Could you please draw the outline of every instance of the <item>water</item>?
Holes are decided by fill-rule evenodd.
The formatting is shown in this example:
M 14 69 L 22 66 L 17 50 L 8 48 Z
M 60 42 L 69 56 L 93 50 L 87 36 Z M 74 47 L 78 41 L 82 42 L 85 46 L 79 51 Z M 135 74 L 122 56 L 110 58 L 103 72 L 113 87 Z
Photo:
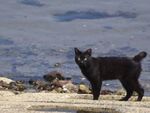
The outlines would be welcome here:
M 65 109 L 54 108 L 56 109 L 52 108 L 36 108 L 38 109 L 34 108 L 36 109 L 31 109 L 37 111 L 41 111 L 49 113 L 52 112 L 57 112 L 62 113 L 60 112 L 65 113 L 63 112 L 68 113 L 120 113 L 115 110 L 113 109 L 104 108 L 106 109 L 96 110 L 89 111 L 87 110 L 71 110 L 64 108 Z
M 114 2 L 113 0 L 106 1 L 102 0 L 92 0 L 82 1 L 78 0 L 63 1 L 56 0 L 52 2 L 48 1 L 36 0 L 12 0 L 10 1 L 5 1 L 0 4 L 0 47 L 0 74 L 14 79 L 20 79 L 29 80 L 30 78 L 35 79 L 42 79 L 42 76 L 50 71 L 57 70 L 63 73 L 67 77 L 72 77 L 72 80 L 77 83 L 84 82 L 88 83 L 86 80 L 82 79 L 82 75 L 78 67 L 74 61 L 74 47 L 78 47 L 83 50 L 89 48 L 93 48 L 93 56 L 134 56 L 139 52 L 144 50 L 150 53 L 150 49 L 149 45 L 150 41 L 150 36 L 149 34 L 150 26 L 149 22 L 150 16 L 148 12 L 150 12 L 149 1 L 145 0 L 131 0 L 133 1 L 118 0 Z M 140 81 L 146 92 L 145 95 L 150 95 L 150 75 L 150 56 L 148 55 L 142 62 L 143 70 Z M 116 81 L 106 81 L 103 83 L 104 88 L 108 88 L 115 89 L 121 88 L 120 82 Z M 62 64 L 58 67 L 55 67 L 56 62 Z
M 41 7 L 45 4 L 40 3 L 40 1 L 36 0 L 20 0 L 20 3 L 27 5 L 35 6 L 37 7 Z
M 137 16 L 137 14 L 135 13 L 125 12 L 119 11 L 114 14 L 109 14 L 105 12 L 98 12 L 91 10 L 90 12 L 90 10 L 85 12 L 81 11 L 69 11 L 63 14 L 54 14 L 54 16 L 57 20 L 61 22 L 65 21 L 68 22 L 66 21 L 71 21 L 77 19 L 96 19 L 111 18 L 115 17 L 130 18 L 136 18 Z

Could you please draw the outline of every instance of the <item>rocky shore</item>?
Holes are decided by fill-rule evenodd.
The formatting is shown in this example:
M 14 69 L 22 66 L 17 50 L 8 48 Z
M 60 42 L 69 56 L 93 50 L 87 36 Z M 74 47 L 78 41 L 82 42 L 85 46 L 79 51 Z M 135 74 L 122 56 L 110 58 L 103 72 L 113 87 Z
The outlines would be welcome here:
M 13 92 L 17 94 L 17 93 L 24 92 L 39 92 L 43 91 L 53 93 L 69 93 L 86 94 L 91 94 L 92 92 L 90 86 L 87 85 L 83 83 L 77 84 L 73 83 L 71 79 L 72 78 L 65 78 L 63 74 L 59 72 L 55 71 L 53 71 L 45 75 L 43 75 L 43 79 L 37 80 L 33 80 L 31 79 L 28 81 L 19 80 L 15 81 L 8 78 L 2 77 L 0 77 L 0 90 L 8 90 Z M 106 95 L 104 94 L 109 94 L 118 93 L 108 90 L 103 90 L 102 89 L 101 94 Z
M 21 81 L 23 80 L 15 81 L 4 77 L 0 77 L 0 105 L 1 113 L 17 113 L 15 112 L 24 113 L 77 113 L 134 113 L 149 113 L 150 111 L 150 97 L 144 97 L 142 101 L 141 102 L 137 102 L 135 101 L 137 97 L 133 96 L 129 101 L 125 102 L 118 101 L 124 94 L 123 90 L 116 91 L 104 90 L 101 91 L 101 95 L 99 99 L 100 100 L 92 100 L 91 90 L 90 87 L 82 83 L 83 84 L 74 84 L 71 80 L 71 78 L 65 78 L 62 73 L 61 73 L 54 71 L 43 76 L 43 80 L 37 80 Z

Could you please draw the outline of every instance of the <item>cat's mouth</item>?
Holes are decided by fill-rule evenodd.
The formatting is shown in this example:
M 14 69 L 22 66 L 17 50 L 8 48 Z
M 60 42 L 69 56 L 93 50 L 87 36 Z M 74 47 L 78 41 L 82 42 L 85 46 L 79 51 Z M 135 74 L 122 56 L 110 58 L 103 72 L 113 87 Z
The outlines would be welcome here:
M 86 67 L 87 63 L 85 62 L 80 62 L 79 65 Z

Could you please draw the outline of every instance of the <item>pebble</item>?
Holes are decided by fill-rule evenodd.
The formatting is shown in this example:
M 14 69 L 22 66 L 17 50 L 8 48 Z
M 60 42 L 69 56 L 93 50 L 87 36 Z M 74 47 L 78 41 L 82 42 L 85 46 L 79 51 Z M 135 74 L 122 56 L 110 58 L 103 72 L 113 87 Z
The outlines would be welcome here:
M 58 67 L 57 68 L 62 66 L 62 64 L 61 63 L 58 63 L 54 64 L 54 67 Z
M 90 89 L 87 85 L 81 84 L 79 86 L 78 93 L 81 94 L 91 94 L 92 93 Z
M 33 89 L 38 92 L 41 91 L 46 91 L 54 93 L 72 93 L 87 94 L 91 94 L 92 92 L 89 86 L 88 86 L 83 83 L 77 85 L 73 84 L 71 80 L 68 80 L 64 79 L 64 78 L 60 72 L 59 75 L 59 76 L 55 73 L 59 73 L 58 72 L 51 72 L 55 75 L 57 75 L 57 77 L 55 76 L 53 80 L 54 81 L 49 82 L 49 81 L 47 82 L 43 80 L 29 80 L 28 84 L 29 83 L 32 87 L 31 87 L 28 89 L 26 88 L 28 87 L 23 84 L 26 82 L 21 80 L 17 81 L 14 81 L 10 79 L 2 79 L 5 80 L 9 80 L 6 82 L 7 81 L 2 81 L 1 79 L 0 84 L 0 89 L 3 90 L 9 90 L 13 92 L 13 93 L 16 92 L 15 94 L 19 94 L 17 93 L 24 91 L 26 89 L 28 90 L 32 89 Z M 125 93 L 126 92 L 122 89 L 120 90 L 114 91 L 114 92 L 110 90 L 102 90 L 101 93 L 103 95 L 109 95 L 113 94 L 120 95 L 124 95 Z M 7 82 L 10 81 L 12 82 Z M 61 78 L 60 76 L 61 74 Z M 107 85 L 109 85 L 108 83 Z M 65 80 L 62 80 L 63 79 Z M 136 96 L 136 93 L 135 94 Z

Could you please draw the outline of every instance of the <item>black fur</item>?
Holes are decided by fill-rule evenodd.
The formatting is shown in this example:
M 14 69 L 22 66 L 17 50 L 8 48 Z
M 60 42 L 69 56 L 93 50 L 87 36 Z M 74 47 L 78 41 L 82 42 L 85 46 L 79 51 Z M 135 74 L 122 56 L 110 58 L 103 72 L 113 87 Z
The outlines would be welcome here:
M 139 77 L 142 70 L 141 66 L 141 62 L 144 57 L 146 57 L 147 53 L 145 52 L 140 52 L 139 54 L 132 58 L 126 57 L 99 57 L 95 58 L 91 56 L 92 54 L 92 49 L 89 49 L 83 52 L 82 53 L 79 49 L 75 48 L 75 61 L 81 70 L 81 71 L 86 78 L 90 81 L 92 87 L 93 93 L 93 100 L 98 100 L 100 93 L 102 82 L 104 80 L 111 80 L 116 79 L 120 80 L 121 83 L 124 88 L 125 88 L 126 92 L 126 96 L 119 100 L 126 101 L 132 96 L 134 90 L 135 91 L 139 94 L 138 95 L 137 101 L 141 101 L 144 94 L 144 90 L 141 86 L 138 80 Z

